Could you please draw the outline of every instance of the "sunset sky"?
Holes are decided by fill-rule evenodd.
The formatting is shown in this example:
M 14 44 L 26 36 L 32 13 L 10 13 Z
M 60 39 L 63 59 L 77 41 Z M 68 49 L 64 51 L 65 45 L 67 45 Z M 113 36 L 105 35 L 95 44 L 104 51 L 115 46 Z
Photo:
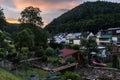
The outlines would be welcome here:
M 24 9 L 29 6 L 37 7 L 40 8 L 41 12 L 42 10 L 41 15 L 43 19 L 44 25 L 46 25 L 47 24 L 55 18 L 56 18 L 65 12 L 84 2 L 89 1 L 97 1 L 95 0 L 0 0 L 0 6 L 4 9 L 4 13 L 8 22 L 14 23 L 18 23 L 17 20 L 20 16 L 20 12 Z M 120 3 L 120 0 L 103 0 L 106 1 L 116 2 Z

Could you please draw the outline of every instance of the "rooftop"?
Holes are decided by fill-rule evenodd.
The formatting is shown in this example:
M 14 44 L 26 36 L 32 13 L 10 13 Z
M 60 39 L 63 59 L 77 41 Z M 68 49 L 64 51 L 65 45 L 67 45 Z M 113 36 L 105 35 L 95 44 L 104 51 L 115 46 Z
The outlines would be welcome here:
M 64 48 L 65 49 L 60 50 L 60 52 L 63 52 L 58 56 L 65 57 L 69 56 L 78 52 L 78 50 L 76 50 Z
M 120 27 L 116 27 L 118 28 L 109 28 L 106 30 L 115 30 L 120 29 Z

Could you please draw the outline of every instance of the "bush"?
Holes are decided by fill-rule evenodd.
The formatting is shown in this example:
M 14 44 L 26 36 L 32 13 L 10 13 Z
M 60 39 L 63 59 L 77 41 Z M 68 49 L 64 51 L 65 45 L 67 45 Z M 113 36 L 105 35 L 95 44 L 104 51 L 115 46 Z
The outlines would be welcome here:
M 42 57 L 43 56 L 45 52 L 44 49 L 39 49 L 35 51 L 35 56 L 38 57 Z
M 0 58 L 3 58 L 3 54 L 5 53 L 1 52 L 0 53 Z
M 45 56 L 42 56 L 42 60 L 43 62 L 47 62 L 48 60 L 47 56 L 43 55 Z
M 45 52 L 46 55 L 49 56 L 53 56 L 54 54 L 54 50 L 52 49 L 54 48 L 48 47 Z
M 11 53 L 7 55 L 7 59 L 11 61 L 12 61 L 16 58 L 17 54 L 18 53 Z
M 78 50 L 79 50 L 80 46 L 76 44 L 72 44 L 71 46 L 70 44 L 71 49 Z
M 21 51 L 22 50 L 24 52 L 28 52 L 29 50 L 29 48 L 27 47 L 22 47 Z
M 59 55 L 60 53 L 59 48 L 56 48 L 55 53 L 55 55 Z
M 52 47 L 54 49 L 58 48 L 61 49 L 65 46 L 64 45 L 60 43 L 61 44 L 55 43 L 51 43 L 49 44 L 51 48 Z
M 81 80 L 80 76 L 76 73 L 74 72 L 66 72 L 64 75 L 64 80 L 69 80 L 67 79 L 76 80 Z
M 3 56 L 4 54 L 4 49 L 2 48 L 0 48 L 0 58 L 1 58 L 5 57 Z

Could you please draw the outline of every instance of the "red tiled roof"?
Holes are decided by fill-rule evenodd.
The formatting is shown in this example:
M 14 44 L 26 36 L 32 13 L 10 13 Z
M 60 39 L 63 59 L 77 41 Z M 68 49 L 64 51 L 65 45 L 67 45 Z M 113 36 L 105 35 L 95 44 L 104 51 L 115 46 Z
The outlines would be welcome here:
M 62 52 L 59 56 L 66 57 L 73 54 L 78 52 L 78 50 L 68 49 L 65 48 L 59 51 Z

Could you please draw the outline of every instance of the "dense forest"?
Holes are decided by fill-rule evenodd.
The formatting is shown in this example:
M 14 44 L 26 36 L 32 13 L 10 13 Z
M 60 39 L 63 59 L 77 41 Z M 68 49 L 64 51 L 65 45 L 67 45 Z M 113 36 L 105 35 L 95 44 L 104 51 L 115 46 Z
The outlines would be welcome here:
M 120 25 L 120 3 L 116 3 L 101 1 L 98 1 L 94 2 L 86 2 L 82 4 L 63 14 L 59 17 L 55 19 L 44 28 L 50 32 L 51 33 L 69 32 L 67 33 L 71 32 L 75 32 L 88 31 L 93 31 L 91 32 L 96 33 L 98 30 L 116 27 L 119 27 Z
M 3 27 L 6 28 L 4 30 L 9 33 L 12 34 L 14 34 L 18 29 L 20 25 L 21 24 L 17 24 L 13 23 L 15 24 L 9 23 L 5 23 L 7 24 Z

